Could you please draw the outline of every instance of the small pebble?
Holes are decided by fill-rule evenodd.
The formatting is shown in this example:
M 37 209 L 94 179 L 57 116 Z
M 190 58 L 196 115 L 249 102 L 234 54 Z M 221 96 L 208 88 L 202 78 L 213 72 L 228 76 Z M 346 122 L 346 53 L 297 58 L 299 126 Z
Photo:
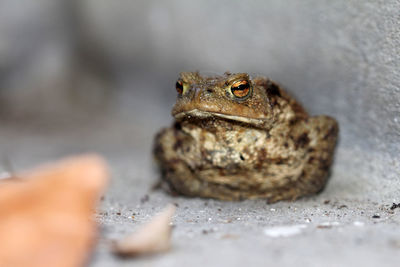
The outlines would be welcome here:
M 303 224 L 299 225 L 280 226 L 276 226 L 267 228 L 264 229 L 264 234 L 270 237 L 275 237 L 273 238 L 282 237 L 288 237 L 294 235 L 300 234 L 303 231 L 301 230 L 307 227 L 307 226 Z
M 354 226 L 361 227 L 365 225 L 365 223 L 363 222 L 358 221 L 354 221 L 353 224 Z

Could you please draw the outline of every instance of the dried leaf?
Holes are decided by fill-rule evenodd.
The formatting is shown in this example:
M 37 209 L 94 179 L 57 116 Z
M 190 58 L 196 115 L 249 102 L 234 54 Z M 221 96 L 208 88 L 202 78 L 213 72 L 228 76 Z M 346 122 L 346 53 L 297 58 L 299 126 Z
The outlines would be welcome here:
M 22 179 L 10 180 L 0 183 L 0 266 L 22 267 L 57 266 L 63 267 L 82 266 L 87 260 L 96 236 L 96 224 L 93 218 L 94 210 L 106 183 L 108 176 L 104 161 L 97 156 L 92 155 L 72 158 L 25 173 L 16 175 Z
M 172 230 L 171 223 L 172 217 L 175 211 L 175 205 L 169 205 L 159 214 L 154 217 L 151 221 L 144 225 L 135 232 L 124 239 L 115 243 L 113 248 L 113 252 L 119 255 L 124 256 L 137 256 L 145 254 L 155 253 L 169 250 L 170 246 L 171 246 L 170 242 L 171 230 Z

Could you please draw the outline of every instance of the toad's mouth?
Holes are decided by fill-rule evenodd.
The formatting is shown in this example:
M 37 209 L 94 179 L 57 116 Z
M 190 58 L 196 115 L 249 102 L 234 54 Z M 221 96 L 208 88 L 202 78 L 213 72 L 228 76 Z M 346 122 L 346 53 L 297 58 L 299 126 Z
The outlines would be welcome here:
M 198 109 L 194 109 L 187 111 L 183 111 L 173 115 L 177 121 L 182 121 L 182 120 L 194 118 L 199 119 L 205 119 L 216 118 L 233 121 L 245 123 L 260 126 L 264 125 L 267 122 L 263 119 L 250 118 L 241 116 L 231 115 L 215 112 L 208 111 L 204 111 Z

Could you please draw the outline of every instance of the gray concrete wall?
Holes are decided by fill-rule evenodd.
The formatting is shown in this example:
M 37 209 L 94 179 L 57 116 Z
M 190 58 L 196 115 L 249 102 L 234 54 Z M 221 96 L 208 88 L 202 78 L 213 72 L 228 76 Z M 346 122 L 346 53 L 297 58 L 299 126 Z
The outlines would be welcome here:
M 365 194 L 372 190 L 379 199 L 381 189 L 389 187 L 385 195 L 395 199 L 399 192 L 400 155 L 400 36 L 399 1 L 217 1 L 108 1 L 104 0 L 66 1 L 41 1 L 36 3 L 2 0 L 0 38 L 1 76 L 0 83 L 2 106 L 10 107 L 2 113 L 4 118 L 15 109 L 21 113 L 47 118 L 61 116 L 56 110 L 85 112 L 73 105 L 96 106 L 104 113 L 105 109 L 128 115 L 117 117 L 133 127 L 133 131 L 147 138 L 145 144 L 151 145 L 151 133 L 134 128 L 138 124 L 152 132 L 171 119 L 168 114 L 175 97 L 173 86 L 178 71 L 197 70 L 222 73 L 227 70 L 265 75 L 281 83 L 298 98 L 312 114 L 328 114 L 338 119 L 341 130 L 336 169 L 343 183 L 357 184 Z M 143 114 L 134 117 L 129 114 Z

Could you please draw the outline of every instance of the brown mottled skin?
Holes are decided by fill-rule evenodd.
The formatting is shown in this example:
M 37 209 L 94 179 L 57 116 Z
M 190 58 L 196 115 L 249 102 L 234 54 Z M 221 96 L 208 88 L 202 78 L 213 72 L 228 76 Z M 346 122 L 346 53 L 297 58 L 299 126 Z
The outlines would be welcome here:
M 221 76 L 205 77 L 196 72 L 183 72 L 178 81 L 182 86 L 172 111 L 175 121 L 172 127 L 161 130 L 155 138 L 154 154 L 160 166 L 163 180 L 167 182 L 172 190 L 187 196 L 212 198 L 226 200 L 234 200 L 264 198 L 271 202 L 282 200 L 291 200 L 320 191 L 326 183 L 338 134 L 338 124 L 334 119 L 327 116 L 318 116 L 310 117 L 300 104 L 286 93 L 280 86 L 267 78 L 262 77 L 250 78 L 248 74 L 242 73 L 234 74 L 226 73 Z M 250 84 L 250 91 L 246 98 L 238 98 L 231 92 L 237 82 Z

